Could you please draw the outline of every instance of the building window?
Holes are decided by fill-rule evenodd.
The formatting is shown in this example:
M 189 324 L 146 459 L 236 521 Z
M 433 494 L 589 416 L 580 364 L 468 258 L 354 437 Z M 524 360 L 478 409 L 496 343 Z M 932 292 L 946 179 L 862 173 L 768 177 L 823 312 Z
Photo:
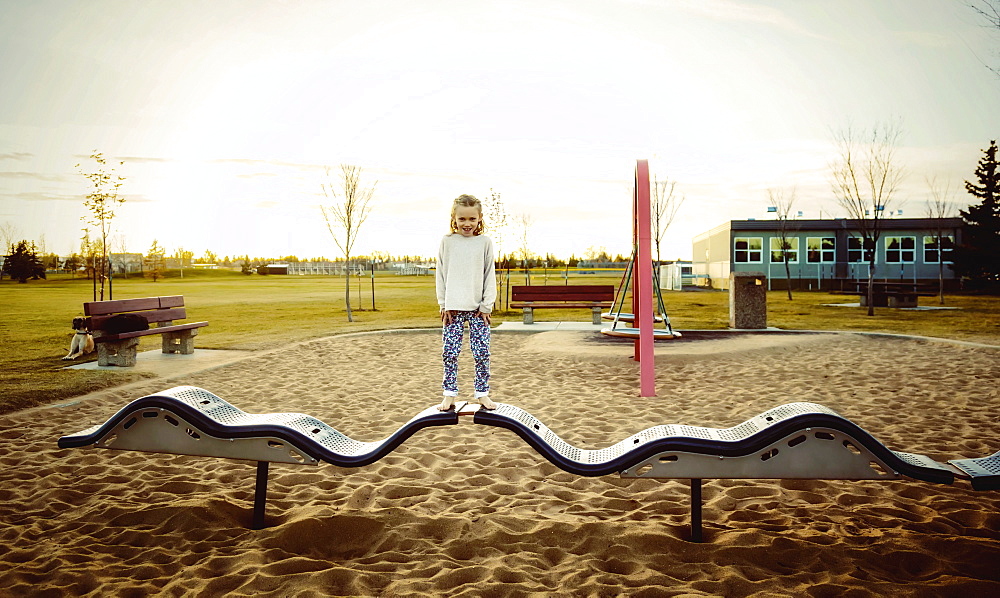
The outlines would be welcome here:
M 860 237 L 848 237 L 848 262 L 857 263 L 870 263 L 873 254 L 871 241 L 866 241 Z M 862 249 L 864 245 L 864 250 Z
M 952 262 L 951 256 L 954 245 L 954 240 L 952 236 L 923 236 L 924 263 L 938 263 L 940 258 L 945 262 Z M 940 238 L 940 247 L 938 242 Z
M 886 263 L 913 263 L 915 259 L 915 237 L 893 237 L 885 238 L 885 259 Z
M 782 247 L 782 239 L 779 237 L 770 237 L 770 261 L 773 263 L 784 263 L 785 255 L 787 253 L 788 263 L 798 263 L 798 256 L 799 238 L 789 237 L 785 239 L 785 248 Z
M 835 263 L 835 237 L 811 237 L 807 239 L 807 263 Z
M 762 238 L 758 237 L 735 237 L 735 263 L 762 263 Z

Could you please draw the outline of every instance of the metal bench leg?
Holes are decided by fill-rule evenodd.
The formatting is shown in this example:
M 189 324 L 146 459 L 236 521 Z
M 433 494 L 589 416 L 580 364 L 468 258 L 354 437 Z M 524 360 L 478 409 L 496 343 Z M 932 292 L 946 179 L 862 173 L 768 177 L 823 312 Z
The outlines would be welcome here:
M 691 522 L 690 526 L 691 532 L 691 541 L 697 543 L 703 542 L 702 525 L 702 479 L 690 479 L 691 499 Z
M 266 498 L 269 461 L 258 461 L 257 464 L 255 489 L 253 513 L 252 524 L 252 529 L 258 530 L 266 528 L 264 514 Z

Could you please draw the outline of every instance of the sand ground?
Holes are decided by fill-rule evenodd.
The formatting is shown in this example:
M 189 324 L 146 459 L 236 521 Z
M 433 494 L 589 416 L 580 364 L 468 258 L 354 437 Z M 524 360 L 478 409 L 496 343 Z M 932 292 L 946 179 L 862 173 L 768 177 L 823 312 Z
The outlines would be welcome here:
M 439 399 L 440 339 L 432 332 L 334 337 L 298 344 L 204 371 L 151 380 L 0 418 L 0 595 L 19 596 L 618 596 L 1000 596 L 1000 492 L 975 492 L 965 483 L 948 486 L 915 481 L 707 480 L 705 488 L 705 544 L 688 542 L 688 482 L 579 477 L 558 470 L 507 430 L 467 424 L 423 430 L 386 458 L 363 468 L 271 464 L 267 530 L 248 530 L 255 469 L 251 462 L 172 455 L 56 448 L 57 437 L 102 422 L 132 399 L 183 383 L 205 388 L 249 412 L 305 412 L 360 440 L 378 440 Z M 589 333 L 556 331 L 536 334 L 496 333 L 493 338 L 493 399 L 524 407 L 569 442 L 584 448 L 604 447 L 652 425 L 676 423 L 727 428 L 783 402 L 812 401 L 834 408 L 892 448 L 944 460 L 985 456 L 1000 449 L 1000 350 L 923 341 L 842 334 L 723 336 L 657 344 L 657 398 L 638 398 L 638 365 L 630 360 L 631 346 Z M 463 393 L 471 395 L 471 357 L 462 356 Z

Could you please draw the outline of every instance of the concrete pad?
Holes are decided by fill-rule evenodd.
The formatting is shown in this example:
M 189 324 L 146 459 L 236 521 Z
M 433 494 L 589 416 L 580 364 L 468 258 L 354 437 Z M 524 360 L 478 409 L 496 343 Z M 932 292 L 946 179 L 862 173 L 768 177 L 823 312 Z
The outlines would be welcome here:
M 962 309 L 959 307 L 925 305 L 916 307 L 900 308 L 876 307 L 876 309 L 893 309 L 913 311 L 951 310 Z M 825 306 L 838 307 L 861 307 L 860 302 L 855 302 L 851 303 L 822 304 Z
M 522 322 L 503 322 L 493 330 L 504 332 L 544 332 L 556 330 L 567 331 L 591 331 L 599 333 L 602 328 L 611 326 L 611 322 L 606 322 L 596 325 L 589 321 L 587 322 L 536 322 L 532 324 L 525 324 Z
M 146 372 L 161 376 L 169 376 L 187 374 L 227 364 L 254 355 L 253 352 L 246 351 L 195 349 L 194 353 L 185 355 L 181 354 L 165 354 L 159 349 L 139 352 L 136 357 L 136 365 L 132 367 L 106 366 L 98 366 L 97 360 L 70 366 L 62 369 L 108 371 L 131 372 Z

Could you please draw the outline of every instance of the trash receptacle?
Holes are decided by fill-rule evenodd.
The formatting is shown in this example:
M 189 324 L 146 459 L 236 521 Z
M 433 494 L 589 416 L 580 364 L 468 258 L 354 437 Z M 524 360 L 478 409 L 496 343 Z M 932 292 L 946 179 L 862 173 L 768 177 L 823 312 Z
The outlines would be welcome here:
M 762 272 L 731 272 L 729 284 L 729 327 L 737 329 L 763 329 L 767 327 L 767 284 L 766 275 Z

